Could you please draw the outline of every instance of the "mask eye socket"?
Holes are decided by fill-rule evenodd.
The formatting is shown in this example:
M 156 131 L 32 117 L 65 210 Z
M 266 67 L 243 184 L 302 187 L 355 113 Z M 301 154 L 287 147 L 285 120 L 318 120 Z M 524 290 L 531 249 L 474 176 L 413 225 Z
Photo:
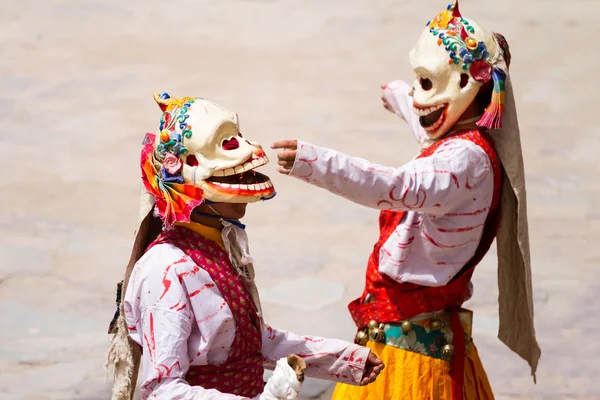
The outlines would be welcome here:
M 227 140 L 225 140 L 223 141 L 222 146 L 224 150 L 234 150 L 238 148 L 239 148 L 239 142 L 235 137 Z
M 421 88 L 425 91 L 427 91 L 431 90 L 433 85 L 432 84 L 431 80 L 427 78 L 421 78 L 420 80 L 420 84 Z
M 186 164 L 192 167 L 197 166 L 198 166 L 198 162 L 197 158 L 194 155 L 190 154 L 192 155 L 188 155 L 185 160 Z
M 461 73 L 460 87 L 463 88 L 467 85 L 469 80 L 469 76 L 468 75 L 463 73 L 462 75 Z

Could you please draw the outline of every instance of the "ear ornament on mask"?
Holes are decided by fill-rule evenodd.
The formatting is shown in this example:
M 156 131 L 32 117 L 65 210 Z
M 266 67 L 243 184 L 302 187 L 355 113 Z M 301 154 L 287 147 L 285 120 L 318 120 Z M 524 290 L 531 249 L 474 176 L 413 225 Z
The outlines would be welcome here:
M 467 20 L 462 17 L 458 8 L 458 0 L 454 0 L 447 8 L 428 23 L 429 31 L 438 38 L 438 45 L 443 46 L 449 55 L 448 64 L 453 65 L 461 65 L 462 70 L 467 71 L 474 80 L 485 84 L 492 79 L 494 83 L 492 98 L 482 117 L 477 124 L 488 129 L 497 129 L 501 127 L 502 116 L 504 109 L 504 94 L 508 63 L 510 62 L 510 55 L 507 42 L 502 35 L 494 34 L 495 39 L 503 54 L 499 59 L 497 55 L 491 56 L 485 43 L 472 36 L 475 32 L 474 28 Z
M 158 105 L 161 110 L 161 111 L 165 112 L 167 108 L 171 101 L 171 99 L 168 93 L 159 93 L 155 92 L 153 95 L 155 101 Z
M 501 122 L 504 109 L 505 80 L 507 75 L 499 68 L 495 68 L 492 72 L 492 77 L 494 85 L 491 100 L 482 117 L 477 123 L 478 126 L 490 129 L 498 129 L 502 126 Z
M 142 149 L 141 160 L 142 178 L 146 191 L 155 197 L 156 211 L 166 229 L 171 228 L 175 222 L 189 222 L 189 216 L 192 210 L 204 200 L 202 188 L 185 183 L 180 168 L 181 158 L 173 153 L 167 152 L 163 158 L 155 152 L 154 147 L 155 136 L 147 133 L 147 142 Z
M 511 55 L 509 50 L 509 46 L 504 36 L 498 33 L 493 33 L 494 37 L 500 48 L 501 53 L 501 58 L 505 64 L 506 72 L 501 68 L 494 68 L 492 72 L 492 78 L 494 83 L 492 96 L 490 104 L 486 109 L 481 119 L 477 123 L 478 126 L 485 127 L 489 129 L 499 129 L 502 125 L 502 117 L 504 110 L 505 82 L 511 59 Z

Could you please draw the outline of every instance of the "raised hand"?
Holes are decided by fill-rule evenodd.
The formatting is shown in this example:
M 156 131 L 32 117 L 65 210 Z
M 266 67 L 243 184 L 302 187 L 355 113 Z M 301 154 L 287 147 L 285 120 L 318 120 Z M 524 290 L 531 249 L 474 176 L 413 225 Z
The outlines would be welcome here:
M 381 97 L 381 99 L 383 103 L 383 107 L 390 112 L 395 113 L 395 111 L 388 100 L 387 96 L 386 95 L 387 84 L 381 84 L 380 86 L 383 91 Z
M 278 162 L 277 171 L 283 174 L 288 175 L 291 171 L 295 161 L 297 152 L 297 140 L 284 140 L 275 142 L 271 145 L 271 149 L 283 149 L 277 153 Z

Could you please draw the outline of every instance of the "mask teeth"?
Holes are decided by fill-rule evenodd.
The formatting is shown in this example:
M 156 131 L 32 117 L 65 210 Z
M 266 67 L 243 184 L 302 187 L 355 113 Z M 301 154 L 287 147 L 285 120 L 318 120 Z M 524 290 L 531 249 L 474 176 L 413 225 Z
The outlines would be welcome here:
M 505 81 L 505 76 L 503 72 L 497 68 L 492 71 L 492 78 L 494 82 L 493 92 L 490 104 L 486 109 L 481 119 L 477 123 L 478 126 L 490 129 L 499 129 L 501 126 L 502 117 L 504 109 Z

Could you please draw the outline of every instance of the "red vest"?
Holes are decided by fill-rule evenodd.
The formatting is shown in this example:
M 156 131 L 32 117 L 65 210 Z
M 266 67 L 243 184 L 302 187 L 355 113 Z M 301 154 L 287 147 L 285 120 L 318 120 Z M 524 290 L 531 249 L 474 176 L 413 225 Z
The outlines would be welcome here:
M 228 359 L 223 365 L 210 365 L 190 366 L 185 378 L 191 386 L 200 386 L 206 389 L 215 389 L 221 392 L 251 398 L 261 393 L 264 388 L 263 374 L 262 337 L 260 326 L 260 319 L 251 297 L 243 280 L 235 271 L 230 262 L 228 255 L 215 243 L 190 230 L 183 228 L 177 228 L 163 233 L 150 247 L 160 243 L 168 243 L 180 249 L 190 257 L 196 265 L 208 272 L 230 309 L 236 322 L 236 329 L 235 336 Z
M 431 156 L 437 148 L 447 141 L 461 139 L 470 141 L 478 145 L 485 151 L 491 162 L 494 176 L 494 190 L 492 202 L 486 221 L 480 243 L 473 257 L 447 285 L 440 287 L 427 287 L 410 283 L 400 283 L 384 275 L 379 272 L 379 256 L 381 248 L 401 222 L 404 212 L 382 211 L 379 218 L 380 232 L 379 240 L 375 245 L 368 262 L 365 289 L 362 296 L 349 304 L 349 310 L 356 324 L 360 328 L 367 326 L 370 320 L 375 320 L 381 323 L 397 322 L 424 313 L 437 311 L 460 306 L 468 299 L 469 293 L 468 285 L 471 279 L 474 269 L 487 252 L 495 237 L 499 220 L 499 203 L 501 179 L 501 168 L 499 160 L 491 139 L 485 132 L 476 130 L 456 133 L 437 141 L 419 155 L 419 158 Z M 369 293 L 371 297 L 370 303 L 362 304 Z

